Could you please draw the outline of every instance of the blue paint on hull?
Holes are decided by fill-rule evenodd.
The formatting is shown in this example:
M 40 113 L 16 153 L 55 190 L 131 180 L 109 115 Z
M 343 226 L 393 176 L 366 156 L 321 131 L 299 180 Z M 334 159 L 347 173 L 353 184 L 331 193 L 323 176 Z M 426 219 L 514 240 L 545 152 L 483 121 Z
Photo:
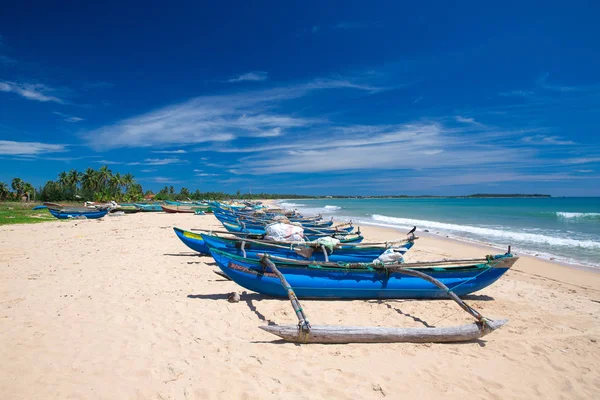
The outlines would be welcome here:
M 366 269 L 356 270 L 308 267 L 281 263 L 277 263 L 277 267 L 282 273 L 299 298 L 340 299 L 425 299 L 448 298 L 447 293 L 436 286 L 422 279 L 394 272 L 372 271 Z M 268 270 L 264 271 L 259 261 L 241 258 L 216 250 L 211 250 L 211 254 L 223 272 L 242 287 L 262 294 L 277 297 L 287 297 L 287 293 L 278 278 Z M 457 295 L 462 296 L 478 291 L 492 284 L 506 272 L 509 268 L 491 268 L 484 264 L 457 269 L 433 268 L 421 271 L 437 279 L 454 291 Z
M 208 255 L 210 252 L 209 248 L 206 244 L 201 238 L 200 235 L 180 229 L 181 228 L 173 227 L 174 230 L 178 238 L 187 246 L 191 249 L 200 253 Z
M 59 219 L 64 219 L 75 218 L 80 216 L 84 216 L 88 219 L 96 219 L 104 217 L 108 212 L 108 210 L 102 210 L 80 211 L 58 210 L 53 209 L 49 209 L 49 212 L 55 217 Z
M 315 249 L 311 257 L 307 258 L 296 253 L 296 251 L 289 248 L 285 248 L 277 247 L 250 242 L 246 242 L 244 249 L 248 258 L 260 258 L 259 254 L 267 253 L 275 256 L 298 260 L 324 262 L 325 257 L 321 249 Z M 349 245 L 338 249 L 334 249 L 332 253 L 328 251 L 328 258 L 330 262 L 338 262 L 369 263 L 381 255 L 386 249 L 379 247 L 356 247 Z M 243 256 L 239 241 L 206 234 L 200 234 L 205 244 L 208 248 L 223 251 L 238 256 Z M 406 242 L 401 248 L 401 254 L 405 254 L 414 244 L 414 242 Z M 302 248 L 305 246 L 299 245 L 294 245 L 294 248 Z

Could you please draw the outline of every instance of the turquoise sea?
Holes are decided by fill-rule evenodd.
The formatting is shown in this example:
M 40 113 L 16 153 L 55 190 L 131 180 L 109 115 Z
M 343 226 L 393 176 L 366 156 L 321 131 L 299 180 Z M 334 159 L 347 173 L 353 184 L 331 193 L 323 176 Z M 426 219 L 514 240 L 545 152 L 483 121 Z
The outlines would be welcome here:
M 404 232 L 417 225 L 417 232 L 427 230 L 431 233 L 471 242 L 488 243 L 502 247 L 512 245 L 513 252 L 530 254 L 558 261 L 600 268 L 600 198 L 430 198 L 408 199 L 332 199 L 280 201 L 283 207 L 296 208 L 306 214 L 321 214 L 354 221 L 355 225 L 367 224 L 396 228 Z

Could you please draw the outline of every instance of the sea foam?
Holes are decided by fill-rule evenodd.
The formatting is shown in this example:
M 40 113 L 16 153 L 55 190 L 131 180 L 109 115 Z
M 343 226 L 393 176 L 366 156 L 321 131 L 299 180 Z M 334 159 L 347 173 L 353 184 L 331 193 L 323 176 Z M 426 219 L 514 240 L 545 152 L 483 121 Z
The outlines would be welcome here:
M 286 209 L 290 209 L 300 207 L 305 206 L 305 204 L 289 202 L 281 202 L 277 204 Z
M 600 219 L 600 213 L 595 213 L 567 212 L 555 212 L 556 216 L 560 218 L 569 219 Z
M 438 229 L 450 233 L 469 233 L 475 235 L 484 240 L 492 240 L 492 238 L 508 239 L 515 244 L 523 241 L 533 243 L 557 246 L 578 247 L 590 249 L 600 249 L 600 242 L 596 242 L 589 240 L 578 240 L 565 237 L 561 237 L 538 234 L 511 231 L 466 225 L 462 225 L 433 221 L 393 217 L 375 214 L 371 218 L 372 220 L 388 226 L 407 228 L 417 226 L 419 230 L 428 229 Z

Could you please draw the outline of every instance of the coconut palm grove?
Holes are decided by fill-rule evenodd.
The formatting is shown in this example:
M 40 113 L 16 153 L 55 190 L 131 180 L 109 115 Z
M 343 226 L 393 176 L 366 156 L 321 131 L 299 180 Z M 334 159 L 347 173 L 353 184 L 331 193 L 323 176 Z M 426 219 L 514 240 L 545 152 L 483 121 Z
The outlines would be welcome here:
M 260 193 L 254 194 L 238 192 L 234 194 L 230 194 L 223 192 L 203 192 L 198 189 L 191 190 L 183 186 L 177 193 L 173 185 L 167 186 L 155 193 L 151 190 L 144 190 L 141 184 L 137 182 L 131 173 L 114 173 L 105 165 L 97 169 L 88 168 L 83 171 L 79 171 L 75 169 L 60 172 L 55 180 L 50 180 L 38 188 L 18 177 L 14 177 L 10 183 L 0 182 L 0 201 L 39 201 L 43 202 L 62 201 L 71 201 L 75 202 L 86 201 L 103 201 L 133 202 L 147 199 L 164 200 L 188 200 L 242 198 L 246 199 L 293 198 L 307 197 L 290 194 L 272 194 Z

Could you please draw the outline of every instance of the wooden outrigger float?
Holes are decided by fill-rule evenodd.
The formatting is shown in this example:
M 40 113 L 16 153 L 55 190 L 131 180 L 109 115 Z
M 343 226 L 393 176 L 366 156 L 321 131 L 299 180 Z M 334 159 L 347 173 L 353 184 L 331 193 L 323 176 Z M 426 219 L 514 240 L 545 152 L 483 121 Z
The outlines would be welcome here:
M 395 343 L 399 342 L 420 343 L 439 343 L 472 341 L 483 337 L 506 324 L 508 320 L 489 320 L 462 300 L 444 284 L 436 279 L 422 272 L 411 269 L 398 269 L 397 272 L 411 276 L 421 278 L 435 285 L 446 292 L 461 308 L 475 319 L 474 323 L 455 327 L 435 328 L 396 328 L 374 327 L 340 326 L 312 326 L 292 288 L 277 267 L 266 255 L 261 261 L 265 267 L 267 267 L 276 275 L 287 292 L 290 301 L 298 319 L 298 325 L 276 325 L 260 326 L 260 328 L 290 342 L 303 343 L 337 344 L 352 343 Z

